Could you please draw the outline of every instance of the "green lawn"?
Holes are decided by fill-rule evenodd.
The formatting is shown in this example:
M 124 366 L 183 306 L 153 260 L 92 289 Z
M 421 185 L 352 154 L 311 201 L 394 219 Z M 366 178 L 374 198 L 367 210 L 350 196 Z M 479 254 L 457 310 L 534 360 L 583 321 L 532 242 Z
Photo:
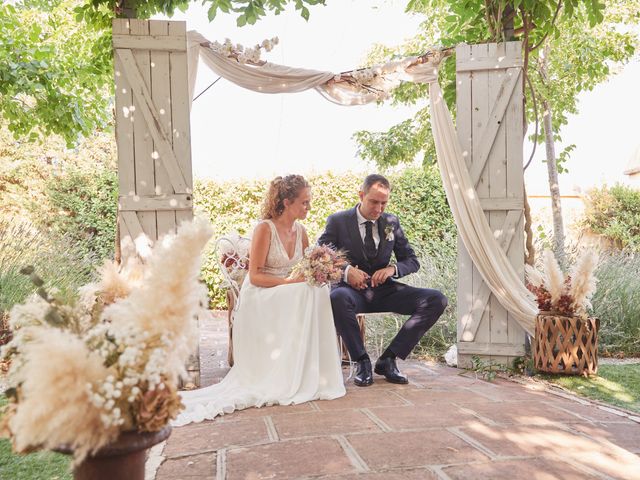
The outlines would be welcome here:
M 70 457 L 65 455 L 46 452 L 39 452 L 26 455 L 17 455 L 12 452 L 10 441 L 6 439 L 0 439 L 0 479 L 23 480 L 70 480 L 72 476 L 69 470 Z M 0 407 L 6 403 L 6 398 L 0 394 Z
M 579 395 L 633 411 L 640 412 L 640 364 L 630 364 L 626 365 L 599 365 L 598 370 L 598 376 L 591 378 L 576 376 L 566 376 L 540 375 L 546 380 L 566 388 Z

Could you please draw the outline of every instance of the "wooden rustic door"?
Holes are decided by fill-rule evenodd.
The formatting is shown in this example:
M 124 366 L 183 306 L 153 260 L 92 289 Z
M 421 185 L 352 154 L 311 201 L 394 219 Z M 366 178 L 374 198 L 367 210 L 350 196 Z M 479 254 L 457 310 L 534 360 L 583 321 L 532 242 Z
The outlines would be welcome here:
M 456 48 L 457 92 L 457 132 L 472 180 L 475 184 L 483 209 L 496 238 L 521 278 L 524 274 L 523 194 L 523 76 L 520 41 L 497 44 L 463 45 Z M 461 366 L 470 366 L 472 357 L 477 355 L 482 360 L 504 363 L 524 354 L 525 332 L 491 293 L 459 238 L 458 245 L 458 361 Z
M 121 240 L 130 239 L 140 248 L 146 242 L 152 243 L 164 233 L 173 232 L 181 221 L 192 219 L 192 185 L 189 104 L 185 22 L 126 19 L 114 19 L 113 27 L 115 83 L 116 137 L 118 153 L 119 185 L 119 223 Z
M 186 22 L 131 19 L 114 19 L 113 24 L 116 134 L 119 181 L 119 208 L 118 221 L 121 244 L 133 242 L 139 255 L 146 256 L 149 247 L 163 234 L 175 231 L 180 222 L 192 219 L 192 193 L 193 187 L 190 136 L 190 106 L 188 82 Z M 197 349 L 186 366 L 190 376 L 190 382 L 198 386 L 200 382 L 199 355 Z

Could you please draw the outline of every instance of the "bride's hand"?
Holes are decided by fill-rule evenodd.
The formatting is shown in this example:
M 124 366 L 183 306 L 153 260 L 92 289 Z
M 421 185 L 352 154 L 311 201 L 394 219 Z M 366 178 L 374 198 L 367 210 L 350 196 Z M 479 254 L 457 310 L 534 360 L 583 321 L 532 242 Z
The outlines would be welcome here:
M 294 277 L 289 277 L 285 279 L 285 284 L 289 284 L 300 283 L 305 281 L 304 275 L 302 274 L 300 274 Z

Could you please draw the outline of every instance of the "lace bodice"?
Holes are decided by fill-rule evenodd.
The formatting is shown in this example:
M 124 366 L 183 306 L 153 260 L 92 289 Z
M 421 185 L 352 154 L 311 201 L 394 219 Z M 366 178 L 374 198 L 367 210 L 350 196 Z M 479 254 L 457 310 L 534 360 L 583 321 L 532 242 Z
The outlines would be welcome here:
M 303 257 L 302 238 L 302 226 L 296 222 L 295 224 L 296 232 L 296 242 L 293 257 L 290 259 L 278 234 L 275 226 L 271 220 L 264 220 L 270 226 L 271 236 L 269 248 L 263 272 L 283 278 L 288 276 L 293 268 Z

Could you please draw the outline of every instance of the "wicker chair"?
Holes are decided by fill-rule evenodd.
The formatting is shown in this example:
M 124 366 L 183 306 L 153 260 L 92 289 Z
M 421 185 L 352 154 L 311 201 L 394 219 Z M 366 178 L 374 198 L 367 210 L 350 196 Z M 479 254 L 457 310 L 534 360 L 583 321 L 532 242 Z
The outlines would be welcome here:
M 233 323 L 238 304 L 238 299 L 241 287 L 245 277 L 248 272 L 249 260 L 250 239 L 239 235 L 233 234 L 221 237 L 216 242 L 216 248 L 218 253 L 219 265 L 224 281 L 223 286 L 226 290 L 228 313 L 228 329 L 229 333 L 228 348 L 228 354 L 227 358 L 229 366 L 233 366 Z

